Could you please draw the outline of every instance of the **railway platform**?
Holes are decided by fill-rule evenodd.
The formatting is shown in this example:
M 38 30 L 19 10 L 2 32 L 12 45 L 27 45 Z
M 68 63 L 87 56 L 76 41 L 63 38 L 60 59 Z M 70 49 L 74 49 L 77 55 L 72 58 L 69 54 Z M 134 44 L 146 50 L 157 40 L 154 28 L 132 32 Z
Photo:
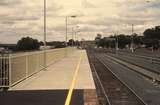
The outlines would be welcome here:
M 0 101 L 1 105 L 98 105 L 98 103 L 96 91 L 94 82 L 87 55 L 85 50 L 76 50 L 63 59 L 53 64 L 46 68 L 46 70 L 43 70 L 20 83 L 10 88 L 8 92 L 4 92 L 0 93 Z

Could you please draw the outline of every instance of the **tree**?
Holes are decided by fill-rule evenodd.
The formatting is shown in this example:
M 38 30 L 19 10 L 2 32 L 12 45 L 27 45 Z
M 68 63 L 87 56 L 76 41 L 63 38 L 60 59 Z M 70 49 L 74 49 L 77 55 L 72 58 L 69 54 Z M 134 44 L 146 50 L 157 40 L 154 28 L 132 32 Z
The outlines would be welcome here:
M 102 34 L 101 36 L 101 34 L 97 34 L 97 36 L 95 38 L 95 42 L 98 47 L 100 47 L 102 39 L 101 41 Z
M 40 44 L 38 40 L 37 39 L 33 39 L 29 37 L 24 37 L 18 41 L 16 47 L 18 51 L 22 51 L 33 50 L 38 50 L 40 46 Z
M 100 46 L 104 48 L 105 46 L 105 41 L 103 37 L 101 40 L 100 38 L 97 44 L 99 48 Z
M 158 49 L 156 48 L 160 47 L 159 43 L 160 39 L 160 26 L 155 26 L 154 28 L 150 28 L 145 30 L 143 34 L 144 34 L 144 42 L 147 48 L 148 47 L 153 47 L 154 49 Z
M 95 41 L 98 42 L 102 37 L 102 35 L 101 34 L 97 34 L 96 38 L 95 36 Z
M 143 44 L 143 36 L 139 36 L 136 34 L 134 34 L 133 37 L 133 41 L 135 45 L 139 45 Z
M 57 41 L 52 41 L 50 42 L 46 42 L 47 47 L 48 46 L 52 46 L 52 48 L 62 48 L 66 47 L 65 44 L 65 42 Z
M 155 28 L 146 29 L 143 34 L 144 34 L 144 38 L 147 39 L 156 39 L 160 40 L 160 26 L 155 26 Z
M 122 49 L 126 47 L 127 44 L 128 46 L 131 42 L 131 37 L 123 34 L 119 34 L 121 35 L 114 36 L 110 36 L 110 38 L 115 38 L 116 40 L 117 42 L 118 40 L 118 47 Z M 115 43 L 115 41 L 113 42 Z M 115 46 L 115 44 L 113 45 Z
M 153 40 L 149 39 L 144 39 L 144 43 L 146 46 L 146 48 L 151 47 L 153 47 L 153 49 L 158 49 L 160 47 L 159 42 L 159 40 L 157 39 L 151 39 Z
M 109 37 L 107 37 L 101 38 L 100 35 L 97 35 L 96 39 L 95 37 L 96 44 L 98 47 L 115 48 L 116 46 L 116 42 L 118 42 L 118 47 L 122 49 L 126 47 L 126 45 L 130 45 L 131 44 L 132 36 L 127 35 L 123 34 L 118 34 L 120 35 L 112 35 Z M 133 42 L 135 45 L 139 45 L 143 44 L 143 40 L 142 42 L 143 39 L 143 36 L 139 36 L 136 34 L 134 34 L 133 37 Z
M 72 39 L 71 38 L 68 42 L 68 45 L 71 46 L 75 45 L 75 41 Z

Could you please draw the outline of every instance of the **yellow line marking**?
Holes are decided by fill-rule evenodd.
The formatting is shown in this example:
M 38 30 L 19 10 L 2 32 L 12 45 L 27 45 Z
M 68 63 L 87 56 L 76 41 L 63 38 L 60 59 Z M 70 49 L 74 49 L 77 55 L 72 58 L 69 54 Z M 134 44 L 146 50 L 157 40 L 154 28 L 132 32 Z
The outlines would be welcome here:
M 83 56 L 83 54 L 81 52 L 80 58 L 76 67 L 76 70 L 75 70 L 73 78 L 71 83 L 67 97 L 65 103 L 65 105 L 70 105 L 72 95 L 73 91 L 76 81 L 78 73 L 80 66 Z

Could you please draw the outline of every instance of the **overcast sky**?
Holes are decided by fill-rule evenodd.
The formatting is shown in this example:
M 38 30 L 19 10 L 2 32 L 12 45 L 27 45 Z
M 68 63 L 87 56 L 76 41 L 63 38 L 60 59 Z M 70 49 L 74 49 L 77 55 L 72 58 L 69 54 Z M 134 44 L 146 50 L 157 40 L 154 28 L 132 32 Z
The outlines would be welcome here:
M 145 2 L 148 0 L 47 0 L 47 41 L 56 41 L 54 40 L 65 41 L 65 16 L 77 15 L 77 18 L 68 18 L 68 34 L 71 39 L 71 35 L 72 27 L 78 26 L 80 27 L 74 30 L 80 30 L 78 39 L 85 38 L 86 40 L 90 39 L 94 39 L 94 38 L 98 32 L 105 36 L 112 34 L 116 32 L 130 34 L 131 32 L 131 24 L 134 24 L 134 29 L 136 33 L 143 33 L 144 29 L 148 27 L 152 27 L 160 24 L 160 0 L 149 0 L 152 2 Z M 39 40 L 43 40 L 43 0 L 0 0 L 0 43 L 16 43 L 21 37 L 28 36 L 39 39 Z

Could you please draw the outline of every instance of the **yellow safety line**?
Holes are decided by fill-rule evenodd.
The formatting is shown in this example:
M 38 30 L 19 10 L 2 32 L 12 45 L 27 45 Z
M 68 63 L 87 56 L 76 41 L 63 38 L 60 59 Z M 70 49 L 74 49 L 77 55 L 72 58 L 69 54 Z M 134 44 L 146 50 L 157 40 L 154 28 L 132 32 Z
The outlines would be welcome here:
M 74 86 L 75 86 L 76 80 L 80 66 L 82 60 L 83 54 L 81 52 L 80 58 L 76 67 L 76 69 L 74 73 L 74 74 L 71 85 L 70 86 L 69 90 L 65 103 L 65 105 L 70 105 L 72 95 Z

